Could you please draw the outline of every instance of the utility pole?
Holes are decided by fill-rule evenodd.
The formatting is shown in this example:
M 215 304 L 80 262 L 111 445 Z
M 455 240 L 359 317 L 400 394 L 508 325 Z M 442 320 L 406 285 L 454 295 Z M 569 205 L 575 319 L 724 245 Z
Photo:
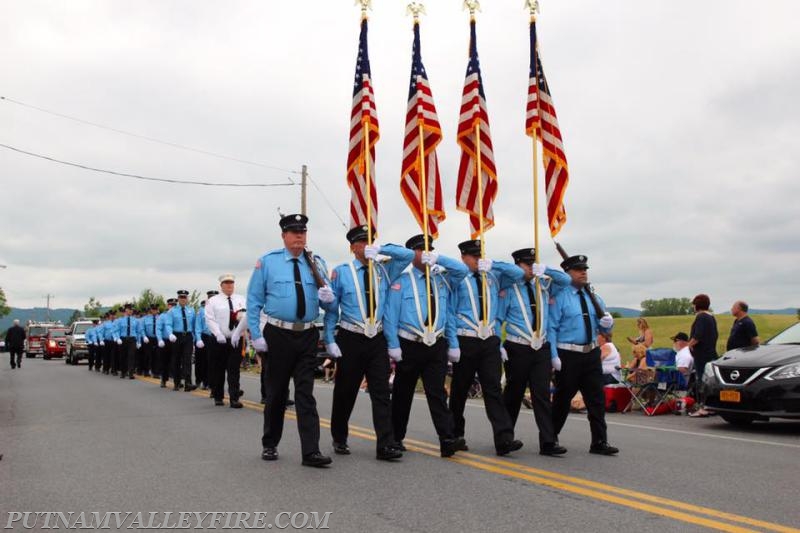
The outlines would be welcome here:
M 52 295 L 48 293 L 48 294 L 43 297 L 46 298 L 47 302 L 46 315 L 46 319 L 49 323 L 50 319 L 50 299 L 55 297 Z
M 302 165 L 301 182 L 301 214 L 306 215 L 307 213 L 307 180 L 308 178 L 307 165 Z

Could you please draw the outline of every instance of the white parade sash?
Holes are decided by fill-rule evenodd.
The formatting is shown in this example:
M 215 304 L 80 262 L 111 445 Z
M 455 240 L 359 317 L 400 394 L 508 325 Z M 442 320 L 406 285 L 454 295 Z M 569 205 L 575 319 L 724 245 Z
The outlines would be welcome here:
M 460 318 L 475 331 L 478 337 L 483 340 L 493 335 L 493 329 L 488 321 L 474 321 L 462 314 L 458 314 Z M 473 315 L 476 319 L 479 316 L 476 299 L 474 294 L 471 282 L 468 275 L 463 281 L 466 285 L 472 311 Z M 491 298 L 489 297 L 486 305 L 488 316 L 491 316 Z M 487 291 L 487 298 L 489 295 L 489 291 Z M 488 275 L 486 281 L 488 284 Z
M 533 331 L 531 319 L 528 314 L 521 292 L 519 288 L 519 284 L 515 284 L 513 287 L 519 307 L 525 323 L 527 331 L 525 331 L 513 324 L 508 324 L 509 327 L 521 337 L 528 341 L 531 346 L 534 350 L 539 350 L 543 345 L 546 337 L 540 332 L 535 332 Z M 541 293 L 540 295 L 539 301 L 541 304 Z
M 410 279 L 413 292 L 418 323 L 421 325 L 420 330 L 409 325 L 409 329 L 422 338 L 423 343 L 429 346 L 435 344 L 443 329 L 435 330 L 429 330 L 426 326 L 423 320 L 421 310 L 421 303 L 419 298 L 417 281 L 412 269 L 407 272 Z M 437 323 L 439 308 L 439 295 L 438 286 L 433 278 L 432 279 L 435 294 L 431 296 L 436 299 L 437 305 L 437 311 L 436 316 L 432 317 L 432 322 L 434 329 Z
M 369 321 L 366 313 L 365 302 L 361 299 L 362 292 L 356 268 L 353 261 L 349 264 L 356 292 L 356 298 L 361 316 L 362 322 L 358 324 L 363 328 L 364 335 L 369 338 L 375 337 L 378 333 L 378 323 Z M 373 294 L 375 297 L 375 305 L 376 313 L 378 308 L 380 291 L 375 289 L 377 288 L 374 284 L 373 289 Z M 375 271 L 376 286 L 380 281 Z M 364 293 L 364 299 L 366 299 L 366 293 Z

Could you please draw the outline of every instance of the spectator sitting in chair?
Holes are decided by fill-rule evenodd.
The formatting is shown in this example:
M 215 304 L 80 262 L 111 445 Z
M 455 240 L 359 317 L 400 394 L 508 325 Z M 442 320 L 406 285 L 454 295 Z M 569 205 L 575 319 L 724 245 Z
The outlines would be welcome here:
M 606 333 L 600 332 L 597 337 L 598 346 L 600 346 L 604 385 L 615 384 L 622 381 L 620 370 L 621 362 L 621 357 L 618 350 L 611 340 L 612 336 L 610 332 Z
M 652 347 L 654 340 L 653 332 L 645 318 L 637 318 L 636 324 L 639 334 L 637 337 L 627 337 L 627 340 L 635 346 L 638 345 L 642 345 L 646 348 Z
M 688 385 L 690 377 L 693 370 L 694 362 L 689 345 L 689 338 L 687 334 L 683 332 L 679 332 L 674 336 L 670 338 L 674 341 L 673 348 L 676 351 L 675 364 L 677 368 L 683 375 Z
M 646 353 L 647 349 L 644 344 L 638 344 L 633 347 L 632 354 L 634 358 L 627 366 L 627 374 L 626 379 L 630 382 L 636 382 L 638 376 L 642 376 L 646 375 L 649 368 L 646 361 Z

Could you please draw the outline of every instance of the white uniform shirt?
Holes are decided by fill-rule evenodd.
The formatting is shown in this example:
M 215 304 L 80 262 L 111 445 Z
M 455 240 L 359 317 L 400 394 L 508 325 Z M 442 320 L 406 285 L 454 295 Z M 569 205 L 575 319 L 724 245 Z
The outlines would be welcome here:
M 694 363 L 693 357 L 690 350 L 688 345 L 677 352 L 676 357 L 676 367 L 683 368 L 687 368 L 690 373 L 693 369 Z
M 205 318 L 208 328 L 215 337 L 221 334 L 230 340 L 233 332 L 229 327 L 230 311 L 229 297 L 221 293 L 212 297 L 207 301 L 205 309 Z M 246 302 L 243 296 L 232 294 L 230 298 L 233 310 L 236 313 L 246 309 Z M 246 318 L 240 314 L 239 323 L 236 329 L 241 333 L 246 327 Z
M 602 368 L 603 374 L 611 374 L 617 381 L 621 381 L 621 374 L 619 368 L 621 365 L 621 357 L 619 351 L 613 343 L 608 342 L 605 346 L 609 346 L 610 350 L 609 354 L 606 358 L 602 360 Z

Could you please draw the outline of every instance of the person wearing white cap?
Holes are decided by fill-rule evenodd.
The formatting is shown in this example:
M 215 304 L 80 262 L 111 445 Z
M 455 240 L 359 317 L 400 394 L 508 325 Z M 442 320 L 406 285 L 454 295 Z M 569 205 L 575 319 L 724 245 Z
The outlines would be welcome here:
M 241 408 L 242 404 L 239 400 L 241 394 L 240 381 L 241 348 L 240 341 L 247 324 L 244 314 L 246 302 L 243 296 L 234 294 L 235 278 L 232 274 L 224 274 L 219 277 L 221 293 L 208 298 L 205 308 L 205 322 L 215 340 L 210 346 L 209 361 L 209 381 L 216 406 L 224 405 L 223 399 L 226 370 L 230 404 L 230 408 Z

